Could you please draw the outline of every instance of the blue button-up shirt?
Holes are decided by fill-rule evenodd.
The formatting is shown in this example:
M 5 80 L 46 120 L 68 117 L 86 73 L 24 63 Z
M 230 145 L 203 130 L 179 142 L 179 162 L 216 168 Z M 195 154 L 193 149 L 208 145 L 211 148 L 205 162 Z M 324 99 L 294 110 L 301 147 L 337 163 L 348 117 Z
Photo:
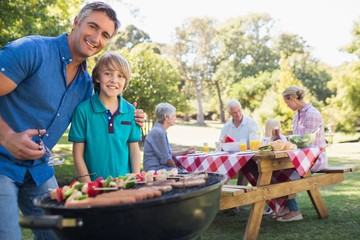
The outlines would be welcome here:
M 81 63 L 73 82 L 67 87 L 66 66 L 72 62 L 72 57 L 70 52 L 66 33 L 57 37 L 30 36 L 21 38 L 6 45 L 0 52 L 0 71 L 18 85 L 16 89 L 10 93 L 4 96 L 0 96 L 0 115 L 15 132 L 21 132 L 27 129 L 39 128 L 48 130 L 43 137 L 44 144 L 50 149 L 55 145 L 69 125 L 74 110 L 79 103 L 87 99 L 91 96 L 93 87 L 90 76 L 86 70 L 86 62 Z M 22 183 L 27 169 L 30 173 L 38 186 L 55 174 L 53 168 L 48 166 L 43 159 L 25 161 L 16 159 L 2 146 L 0 146 L 0 173 L 7 176 L 17 182 Z

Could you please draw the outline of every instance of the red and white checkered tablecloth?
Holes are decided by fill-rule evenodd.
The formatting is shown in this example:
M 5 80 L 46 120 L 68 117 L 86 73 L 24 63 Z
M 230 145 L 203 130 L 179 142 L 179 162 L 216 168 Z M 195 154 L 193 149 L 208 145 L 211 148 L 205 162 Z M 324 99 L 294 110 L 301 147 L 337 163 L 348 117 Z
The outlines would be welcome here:
M 314 163 L 322 151 L 318 148 L 310 148 L 306 149 L 302 149 L 291 151 L 286 152 L 294 165 L 294 169 L 289 169 L 281 170 L 273 172 L 271 183 L 285 182 L 298 179 L 304 175 L 311 167 Z M 283 197 L 274 199 L 267 201 L 268 204 L 276 214 L 278 214 L 287 201 L 287 197 Z
M 177 157 L 177 164 L 184 168 L 189 172 L 204 171 L 221 173 L 227 175 L 228 179 L 232 178 L 240 169 L 245 176 L 254 187 L 257 183 L 258 170 L 256 161 L 253 157 L 255 153 L 250 153 L 248 154 L 240 155 L 232 154 L 210 155 L 188 156 L 181 156 Z M 306 149 L 300 149 L 292 151 L 288 151 L 287 154 L 294 165 L 293 169 L 280 170 L 273 172 L 272 183 L 284 182 L 298 179 L 308 171 L 314 163 L 321 152 L 319 148 L 310 148 Z M 286 201 L 286 198 L 280 198 L 267 201 L 268 204 L 277 214 Z
M 177 157 L 178 164 L 185 169 L 190 172 L 203 171 L 214 172 L 224 174 L 230 179 L 242 168 L 246 165 L 246 164 L 256 153 L 250 153 L 241 155 L 233 154 L 225 154 L 227 153 L 219 155 L 214 155 L 208 154 L 210 155 L 188 156 L 181 156 Z

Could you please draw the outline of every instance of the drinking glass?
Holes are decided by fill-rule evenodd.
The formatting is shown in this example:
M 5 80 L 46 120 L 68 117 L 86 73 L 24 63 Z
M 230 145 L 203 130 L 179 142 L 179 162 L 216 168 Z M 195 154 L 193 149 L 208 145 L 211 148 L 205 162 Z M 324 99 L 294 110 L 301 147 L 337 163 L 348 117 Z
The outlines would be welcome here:
M 243 152 L 247 150 L 247 144 L 246 139 L 240 139 L 239 143 L 240 141 L 240 151 Z
M 203 152 L 209 152 L 209 147 L 208 143 L 204 143 L 203 146 Z
M 40 149 L 44 149 L 45 150 L 45 154 L 44 155 L 41 159 L 45 159 L 43 160 L 46 161 L 49 166 L 54 166 L 63 164 L 65 160 L 65 158 L 60 155 L 52 153 L 50 149 L 45 145 L 41 137 L 40 130 L 41 129 L 37 129 L 38 131 L 38 138 L 36 142 L 39 144 Z
M 258 151 L 260 144 L 260 140 L 258 139 L 252 139 L 254 140 L 250 140 L 250 150 L 253 151 Z

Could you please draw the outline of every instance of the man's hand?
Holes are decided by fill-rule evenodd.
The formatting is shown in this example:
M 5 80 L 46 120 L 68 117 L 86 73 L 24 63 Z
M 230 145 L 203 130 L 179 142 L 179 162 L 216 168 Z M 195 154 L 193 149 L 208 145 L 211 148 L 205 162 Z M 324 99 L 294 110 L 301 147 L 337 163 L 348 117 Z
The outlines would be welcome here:
M 143 127 L 145 119 L 145 115 L 143 110 L 141 109 L 137 109 L 135 110 L 134 114 L 136 123 L 141 127 Z M 135 102 L 134 101 L 133 105 L 136 109 L 137 106 L 137 102 Z
M 13 132 L 13 133 L 9 135 L 7 139 L 5 140 L 3 145 L 16 159 L 21 160 L 34 160 L 39 158 L 43 156 L 45 152 L 44 148 L 37 143 L 32 140 L 32 137 L 38 135 L 38 130 L 34 129 L 30 129 L 19 133 Z M 45 134 L 46 130 L 40 130 L 41 135 Z

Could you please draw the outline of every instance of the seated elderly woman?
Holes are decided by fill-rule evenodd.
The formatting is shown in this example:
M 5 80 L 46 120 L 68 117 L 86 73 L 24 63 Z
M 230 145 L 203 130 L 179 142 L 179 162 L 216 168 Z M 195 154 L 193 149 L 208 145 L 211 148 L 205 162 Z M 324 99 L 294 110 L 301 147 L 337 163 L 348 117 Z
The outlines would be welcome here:
M 172 152 L 171 147 L 168 140 L 166 130 L 170 127 L 175 125 L 176 117 L 176 108 L 170 104 L 165 102 L 166 103 L 159 103 L 156 107 L 155 111 L 157 120 L 152 129 L 148 134 L 145 139 L 144 148 L 144 171 L 154 170 L 158 170 L 163 169 L 170 170 L 176 167 L 175 163 L 173 159 L 177 156 L 194 153 L 196 148 L 191 147 L 184 151 L 176 152 Z M 179 169 L 178 168 L 179 172 L 184 172 L 184 169 Z

